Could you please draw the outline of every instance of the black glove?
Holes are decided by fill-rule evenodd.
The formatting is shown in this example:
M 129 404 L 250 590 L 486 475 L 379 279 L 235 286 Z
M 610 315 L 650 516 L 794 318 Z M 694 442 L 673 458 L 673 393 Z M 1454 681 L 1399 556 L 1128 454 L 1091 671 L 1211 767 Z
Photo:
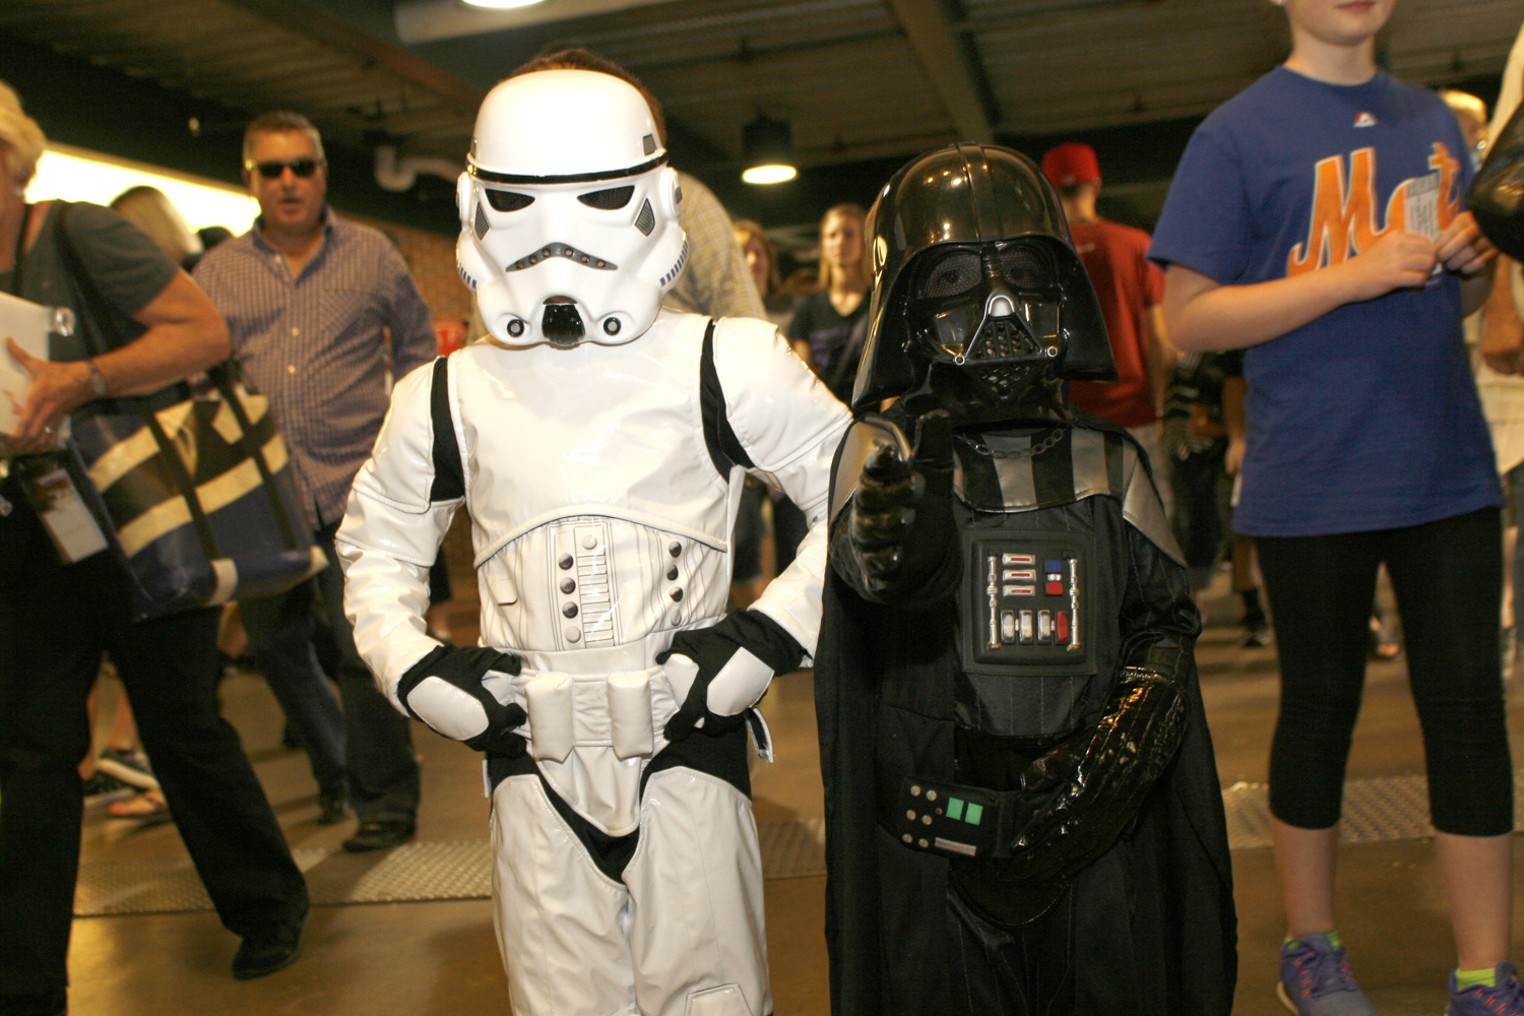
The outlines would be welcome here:
M 410 668 L 398 684 L 398 698 L 410 714 L 443 736 L 459 740 L 475 750 L 519 756 L 526 748 L 524 736 L 512 732 L 528 720 L 524 709 L 516 703 L 503 705 L 482 685 L 482 678 L 490 671 L 511 675 L 520 674 L 521 662 L 517 657 L 484 647 L 438 647 Z
M 852 556 L 866 592 L 878 598 L 918 590 L 950 560 L 949 545 L 955 534 L 952 506 L 953 455 L 951 418 L 945 410 L 933 410 L 919 420 L 919 441 L 913 459 L 907 462 L 893 445 L 883 444 L 867 459 L 852 499 L 849 538 Z
M 1023 882 L 1067 881 L 1109 850 L 1136 814 L 1153 785 L 1175 755 L 1185 731 L 1187 715 L 1184 694 L 1177 683 L 1150 669 L 1128 667 L 1098 726 L 1069 737 L 1034 762 L 1021 774 L 1021 790 L 1041 799 L 1047 798 L 1016 836 L 1010 874 Z
M 730 732 L 742 724 L 746 711 L 763 696 L 774 675 L 796 669 L 804 658 L 804 649 L 779 625 L 760 611 L 743 610 L 729 615 L 711 627 L 677 632 L 669 649 L 657 655 L 656 662 L 663 666 L 682 703 L 663 730 L 669 741 L 682 741 L 699 725 L 711 737 Z

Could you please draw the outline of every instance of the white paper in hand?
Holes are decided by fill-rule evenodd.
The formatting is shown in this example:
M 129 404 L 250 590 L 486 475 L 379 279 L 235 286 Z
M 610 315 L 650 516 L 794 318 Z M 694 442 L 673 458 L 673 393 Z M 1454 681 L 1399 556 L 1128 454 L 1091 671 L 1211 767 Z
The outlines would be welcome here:
M 0 293 L 0 455 L 5 452 L 5 436 L 15 430 L 20 410 L 30 383 L 30 375 L 6 350 L 4 339 L 11 338 L 23 349 L 39 359 L 48 359 L 49 336 L 53 315 L 53 309 L 4 293 Z

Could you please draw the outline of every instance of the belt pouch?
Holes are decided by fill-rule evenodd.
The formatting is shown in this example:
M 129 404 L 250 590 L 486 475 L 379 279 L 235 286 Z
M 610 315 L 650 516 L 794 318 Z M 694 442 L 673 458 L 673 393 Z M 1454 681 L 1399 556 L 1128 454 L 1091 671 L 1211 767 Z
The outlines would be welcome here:
M 530 755 L 539 760 L 565 761 L 575 744 L 575 716 L 572 679 L 567 674 L 539 674 L 524 684 L 523 688 L 530 722 Z
M 610 675 L 607 682 L 607 694 L 612 744 L 616 755 L 622 759 L 651 755 L 654 749 L 654 734 L 651 710 L 650 676 L 648 672 L 629 672 Z

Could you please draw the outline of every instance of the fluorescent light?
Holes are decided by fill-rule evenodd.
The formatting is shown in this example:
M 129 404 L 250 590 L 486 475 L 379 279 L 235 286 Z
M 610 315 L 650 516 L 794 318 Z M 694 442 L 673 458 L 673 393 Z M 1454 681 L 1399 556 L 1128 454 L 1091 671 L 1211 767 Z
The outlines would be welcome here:
M 773 163 L 749 167 L 743 171 L 742 178 L 744 182 L 757 185 L 768 185 L 786 182 L 794 179 L 797 175 L 797 169 L 791 165 Z
M 159 188 L 194 231 L 207 226 L 224 226 L 236 235 L 248 231 L 259 211 L 255 199 L 238 187 L 78 148 L 50 143 L 40 158 L 35 175 L 27 189 L 27 200 L 34 202 L 56 198 L 107 205 L 122 192 L 138 184 Z
M 502 10 L 529 7 L 546 1 L 544 0 L 460 0 L 464 5 L 476 8 Z

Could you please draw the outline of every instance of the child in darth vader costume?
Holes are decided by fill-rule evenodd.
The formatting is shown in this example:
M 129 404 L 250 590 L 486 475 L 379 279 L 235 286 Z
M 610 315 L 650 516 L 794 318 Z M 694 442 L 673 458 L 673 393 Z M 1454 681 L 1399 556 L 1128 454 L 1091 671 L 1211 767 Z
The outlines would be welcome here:
M 749 790 L 749 736 L 766 749 L 765 726 L 752 709 L 773 677 L 807 662 L 819 630 L 830 459 L 849 419 L 768 322 L 709 318 L 659 308 L 689 254 L 677 213 L 680 192 L 646 101 L 633 85 L 608 74 L 566 69 L 520 72 L 484 98 L 459 192 L 459 263 L 491 335 L 401 379 L 371 458 L 357 477 L 338 539 L 357 646 L 395 707 L 484 754 L 494 848 L 493 890 L 498 937 L 517 1016 L 770 1016 L 760 860 Z M 748 609 L 727 612 L 736 518 L 748 474 L 783 490 L 814 523 L 797 556 Z M 480 646 L 443 646 L 425 628 L 429 568 L 458 509 L 469 512 L 482 606 Z
M 919 156 L 888 181 L 869 216 L 874 285 L 869 335 L 854 397 L 855 421 L 836 456 L 831 494 L 830 564 L 815 684 L 827 802 L 828 936 L 833 1011 L 841 1016 L 948 1014 L 1221 1014 L 1230 1011 L 1235 975 L 1235 928 L 1224 814 L 1192 653 L 1199 626 L 1184 570 L 1145 460 L 1124 431 L 1070 408 L 1062 393 L 1066 378 L 1104 379 L 1115 375 L 1100 313 L 1052 189 L 1024 156 L 995 146 L 955 145 Z

